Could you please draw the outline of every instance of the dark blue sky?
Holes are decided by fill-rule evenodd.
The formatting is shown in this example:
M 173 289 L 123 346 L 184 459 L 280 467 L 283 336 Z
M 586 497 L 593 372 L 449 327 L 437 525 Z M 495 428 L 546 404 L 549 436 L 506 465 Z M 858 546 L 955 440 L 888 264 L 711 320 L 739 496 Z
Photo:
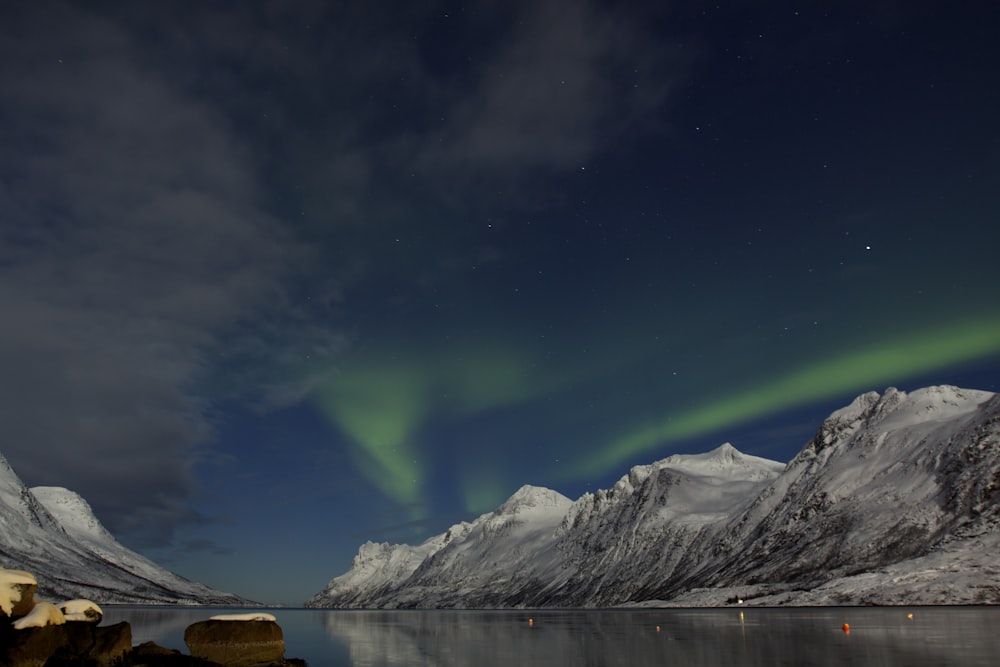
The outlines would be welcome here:
M 786 461 L 809 439 L 823 417 L 863 391 L 946 383 L 996 391 L 1000 385 L 1000 242 L 997 9 L 973 2 L 624 3 L 543 1 L 428 3 L 224 2 L 34 2 L 0 8 L 0 409 L 7 431 L 0 449 L 29 484 L 61 484 L 82 493 L 121 540 L 193 579 L 269 602 L 299 603 L 343 571 L 363 540 L 417 541 L 494 507 L 524 483 L 550 486 L 572 497 L 614 483 L 630 466 L 731 441 L 741 451 Z

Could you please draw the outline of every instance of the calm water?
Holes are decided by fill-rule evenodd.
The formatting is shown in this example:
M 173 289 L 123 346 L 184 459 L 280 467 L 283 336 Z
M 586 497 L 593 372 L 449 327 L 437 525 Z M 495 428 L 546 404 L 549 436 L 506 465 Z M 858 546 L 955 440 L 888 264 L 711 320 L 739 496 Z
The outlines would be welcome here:
M 611 666 L 672 665 L 695 666 L 862 665 L 951 666 L 1000 664 L 1000 607 L 919 607 L 907 608 L 726 609 L 613 611 L 330 611 L 298 609 L 271 610 L 284 632 L 287 657 L 305 658 L 311 667 L 418 667 Z M 127 619 L 132 625 L 134 642 L 152 641 L 187 652 L 183 640 L 184 627 L 224 610 L 188 608 L 106 607 L 105 624 Z M 846 622 L 851 632 L 842 631 Z

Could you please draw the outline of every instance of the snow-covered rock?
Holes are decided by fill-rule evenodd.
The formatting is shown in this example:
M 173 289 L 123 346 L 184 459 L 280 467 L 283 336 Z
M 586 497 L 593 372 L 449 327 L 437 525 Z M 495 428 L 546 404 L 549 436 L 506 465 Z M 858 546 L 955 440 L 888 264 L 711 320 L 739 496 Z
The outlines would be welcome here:
M 59 609 L 65 617 L 66 621 L 79 622 L 99 623 L 103 617 L 103 610 L 95 603 L 89 600 L 83 599 L 77 599 L 64 602 L 58 605 Z
M 365 545 L 349 570 L 306 604 L 329 607 L 438 607 L 605 606 L 656 601 L 669 604 L 723 604 L 740 598 L 785 604 L 1000 602 L 1000 570 L 995 555 L 1000 544 L 1000 398 L 992 393 L 939 385 L 907 393 L 893 389 L 863 394 L 825 420 L 814 437 L 788 465 L 742 454 L 728 443 L 706 454 L 672 456 L 649 465 L 634 467 L 610 489 L 589 493 L 572 503 L 553 491 L 526 486 L 494 512 L 414 547 L 402 545 Z
M 22 630 L 28 628 L 40 628 L 52 625 L 63 625 L 66 621 L 65 617 L 56 605 L 45 601 L 37 601 L 28 614 L 14 621 L 13 626 L 15 630 Z
M 60 487 L 26 487 L 4 458 L 0 454 L 0 566 L 28 570 L 36 578 L 40 595 L 53 599 L 89 598 L 109 603 L 245 604 L 247 600 L 188 580 L 168 571 L 119 543 L 98 520 L 85 500 L 73 492 Z M 0 609 L 6 602 L 8 589 L 0 576 Z

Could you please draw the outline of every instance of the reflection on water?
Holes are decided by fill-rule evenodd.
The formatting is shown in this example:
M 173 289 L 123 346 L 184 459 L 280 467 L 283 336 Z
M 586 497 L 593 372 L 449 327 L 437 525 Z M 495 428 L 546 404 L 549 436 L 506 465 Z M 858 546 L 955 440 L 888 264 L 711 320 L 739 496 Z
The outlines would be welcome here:
M 514 665 L 560 666 L 663 665 L 743 665 L 747 666 L 800 665 L 994 665 L 1000 652 L 1000 608 L 916 608 L 863 608 L 565 611 L 330 611 L 295 609 L 272 609 L 284 631 L 287 656 L 305 658 L 310 666 L 507 667 Z M 130 620 L 135 643 L 149 640 L 184 651 L 183 630 L 189 624 L 221 612 L 217 609 L 106 607 L 106 623 Z M 848 622 L 850 633 L 841 628 Z

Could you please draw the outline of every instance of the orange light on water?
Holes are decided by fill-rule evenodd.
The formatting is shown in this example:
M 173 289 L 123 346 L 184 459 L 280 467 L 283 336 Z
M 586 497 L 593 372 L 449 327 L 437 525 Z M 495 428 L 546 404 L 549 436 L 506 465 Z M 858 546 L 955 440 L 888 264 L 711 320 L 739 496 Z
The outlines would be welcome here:
M 850 634 L 850 626 L 848 623 L 844 623 L 842 627 L 842 631 L 846 634 Z

